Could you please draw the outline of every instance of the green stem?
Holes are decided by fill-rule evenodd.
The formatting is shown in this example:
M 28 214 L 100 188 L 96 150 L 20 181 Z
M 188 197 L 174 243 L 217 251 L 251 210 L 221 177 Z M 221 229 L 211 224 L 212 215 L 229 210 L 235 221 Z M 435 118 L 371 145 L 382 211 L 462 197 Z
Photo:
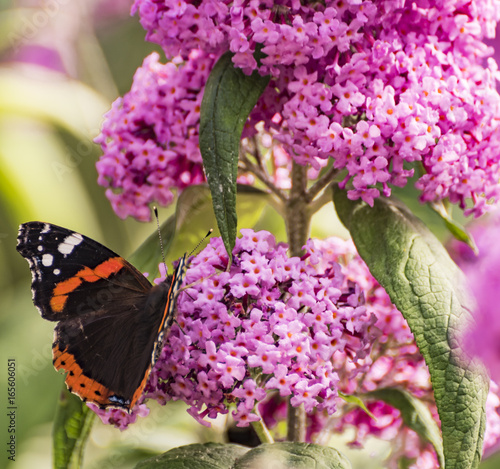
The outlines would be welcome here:
M 294 161 L 291 174 L 292 178 L 292 185 L 289 198 L 286 202 L 285 215 L 285 219 L 290 256 L 300 256 L 304 254 L 303 247 L 308 238 L 311 220 L 311 215 L 306 198 L 306 190 L 307 182 L 306 167 L 299 165 Z
M 80 435 L 76 443 L 75 444 L 71 460 L 68 466 L 70 469 L 74 468 L 76 469 L 82 467 L 83 464 L 84 450 L 89 438 L 96 414 L 89 409 L 84 410 L 83 415 L 84 423 L 83 423 Z
M 276 195 L 279 200 L 285 200 L 286 196 L 284 192 L 275 186 L 268 175 L 264 170 L 250 161 L 242 151 L 241 151 L 239 160 L 242 164 L 242 170 L 245 172 L 249 172 L 256 176 L 260 181 L 264 184 Z
M 326 189 L 323 193 L 322 193 L 309 204 L 309 210 L 311 214 L 314 214 L 321 209 L 324 205 L 331 204 L 332 202 L 332 197 L 331 190 Z
M 292 169 L 292 185 L 289 198 L 286 203 L 285 218 L 290 256 L 300 256 L 304 253 L 302 248 L 305 244 L 308 238 L 311 220 L 311 213 L 308 206 L 306 196 L 307 182 L 306 167 L 299 165 L 294 162 Z M 288 426 L 287 441 L 305 442 L 306 432 L 306 414 L 302 405 L 298 407 L 293 407 L 289 400 L 288 405 Z
M 274 440 L 272 436 L 259 413 L 255 407 L 254 412 L 261 417 L 258 421 L 251 422 L 252 426 L 256 433 L 261 443 L 274 443 Z
M 310 188 L 307 192 L 307 196 L 306 200 L 311 201 L 332 182 L 337 174 L 338 174 L 339 170 L 332 165 Z M 330 197 L 331 200 L 331 194 Z

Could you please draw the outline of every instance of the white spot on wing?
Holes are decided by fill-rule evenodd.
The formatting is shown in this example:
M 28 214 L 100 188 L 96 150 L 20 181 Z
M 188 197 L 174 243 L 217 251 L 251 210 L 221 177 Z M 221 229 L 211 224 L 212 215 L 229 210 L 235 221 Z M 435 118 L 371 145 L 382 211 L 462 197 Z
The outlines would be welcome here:
M 44 254 L 42 257 L 42 263 L 45 267 L 49 267 L 52 265 L 53 261 L 53 256 L 50 254 Z
M 43 246 L 41 245 L 39 245 L 37 249 L 39 250 L 37 251 L 42 251 L 43 250 Z
M 50 230 L 50 224 L 46 223 L 43 228 L 40 232 L 40 234 L 44 234 L 49 232 Z
M 58 268 L 54 269 L 53 273 L 55 274 L 53 275 L 59 275 L 60 273 L 60 269 L 56 269 Z
M 64 240 L 58 247 L 59 252 L 60 252 L 65 255 L 67 255 L 71 253 L 76 245 L 79 245 L 83 240 L 83 236 L 78 233 L 72 233 L 71 235 L 67 236 Z

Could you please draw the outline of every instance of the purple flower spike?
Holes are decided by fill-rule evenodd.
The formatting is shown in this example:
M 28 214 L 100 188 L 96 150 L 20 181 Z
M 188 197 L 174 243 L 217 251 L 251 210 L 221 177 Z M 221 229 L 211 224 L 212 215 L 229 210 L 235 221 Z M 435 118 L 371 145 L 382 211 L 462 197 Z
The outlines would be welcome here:
M 154 201 L 165 206 L 174 200 L 174 191 L 181 191 L 188 186 L 205 181 L 198 141 L 199 114 L 204 85 L 215 60 L 202 52 L 193 51 L 185 62 L 178 58 L 164 65 L 158 62 L 159 56 L 155 52 L 145 59 L 142 67 L 137 70 L 131 90 L 124 97 L 117 100 L 110 111 L 106 114 L 102 132 L 95 141 L 102 146 L 104 153 L 97 165 L 100 185 L 108 188 L 106 194 L 117 214 L 122 218 L 131 216 L 144 221 L 150 218 L 149 204 Z

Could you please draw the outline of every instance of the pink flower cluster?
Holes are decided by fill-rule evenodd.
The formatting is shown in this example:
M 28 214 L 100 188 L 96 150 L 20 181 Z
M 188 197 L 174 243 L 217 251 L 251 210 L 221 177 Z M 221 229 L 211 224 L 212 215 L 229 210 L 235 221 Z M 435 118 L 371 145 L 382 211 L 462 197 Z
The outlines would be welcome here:
M 149 41 L 160 43 L 168 57 L 180 55 L 186 59 L 192 50 L 199 49 L 218 56 L 229 49 L 234 53 L 234 64 L 247 72 L 257 69 L 263 74 L 271 74 L 274 78 L 251 116 L 251 123 L 262 122 L 295 161 L 320 169 L 332 158 L 335 169 L 348 171 L 343 184 L 349 183 L 349 196 L 371 202 L 381 194 L 390 195 L 390 185 L 405 186 L 419 161 L 423 170 L 417 182 L 423 202 L 448 198 L 469 213 L 478 216 L 487 210 L 486 200 L 498 198 L 500 134 L 499 128 L 500 98 L 494 87 L 498 72 L 493 58 L 484 69 L 483 62 L 493 51 L 482 43 L 483 37 L 492 37 L 500 12 L 491 0 L 456 1 L 344 0 L 305 3 L 294 0 L 276 2 L 252 0 L 235 2 L 206 0 L 194 2 L 162 0 L 135 0 L 132 11 L 138 11 Z M 255 58 L 256 49 L 264 55 L 259 64 Z
M 255 411 L 256 405 L 266 398 L 268 391 L 275 390 L 283 397 L 290 396 L 293 407 L 302 404 L 309 413 L 316 408 L 332 415 L 336 409 L 338 375 L 331 358 L 338 352 L 347 353 L 353 363 L 365 357 L 376 332 L 372 326 L 376 317 L 366 313 L 361 292 L 355 283 L 347 282 L 336 262 L 320 267 L 318 259 L 310 249 L 308 259 L 286 256 L 286 245 L 276 245 L 274 237 L 266 231 L 256 232 L 243 229 L 233 252 L 233 264 L 227 273 L 227 256 L 221 239 L 212 239 L 208 247 L 192 260 L 185 282 L 196 284 L 178 298 L 178 326 L 173 327 L 152 379 L 152 396 L 162 395 L 165 399 L 182 399 L 190 405 L 189 412 L 201 422 L 228 411 L 228 403 L 236 403 L 235 419 L 240 427 L 260 418 Z
M 191 185 L 205 181 L 198 141 L 199 116 L 203 87 L 215 60 L 202 52 L 193 51 L 185 62 L 178 58 L 166 64 L 158 63 L 159 57 L 155 52 L 146 58 L 142 67 L 137 70 L 131 90 L 123 97 L 114 102 L 111 110 L 106 114 L 101 134 L 94 140 L 102 146 L 104 153 L 97 165 L 99 184 L 108 188 L 106 194 L 118 216 L 125 218 L 130 215 L 142 221 L 150 220 L 149 203 L 155 201 L 162 205 L 169 205 L 174 197 L 172 190 L 181 190 Z

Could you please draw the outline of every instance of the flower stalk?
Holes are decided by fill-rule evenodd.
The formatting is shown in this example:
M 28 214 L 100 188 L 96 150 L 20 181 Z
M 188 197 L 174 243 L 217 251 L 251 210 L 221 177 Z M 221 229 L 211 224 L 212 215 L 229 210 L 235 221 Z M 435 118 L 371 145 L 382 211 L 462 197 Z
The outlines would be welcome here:
M 311 220 L 311 215 L 306 198 L 306 188 L 307 182 L 306 167 L 294 162 L 292 167 L 290 196 L 286 202 L 285 213 L 285 222 L 290 256 L 300 256 L 304 253 L 303 248 L 307 240 L 309 232 Z
M 291 175 L 292 185 L 289 198 L 286 203 L 285 216 L 285 222 L 290 254 L 292 256 L 301 256 L 303 253 L 303 247 L 307 241 L 311 219 L 311 215 L 307 205 L 305 194 L 307 184 L 306 167 L 293 162 Z M 306 438 L 306 414 L 303 405 L 296 407 L 292 406 L 289 399 L 288 406 L 287 438 L 289 441 L 304 442 Z
M 269 430 L 265 424 L 260 413 L 256 407 L 254 411 L 258 416 L 259 414 L 260 419 L 254 422 L 252 422 L 252 426 L 256 433 L 261 443 L 274 443 L 274 440 Z

